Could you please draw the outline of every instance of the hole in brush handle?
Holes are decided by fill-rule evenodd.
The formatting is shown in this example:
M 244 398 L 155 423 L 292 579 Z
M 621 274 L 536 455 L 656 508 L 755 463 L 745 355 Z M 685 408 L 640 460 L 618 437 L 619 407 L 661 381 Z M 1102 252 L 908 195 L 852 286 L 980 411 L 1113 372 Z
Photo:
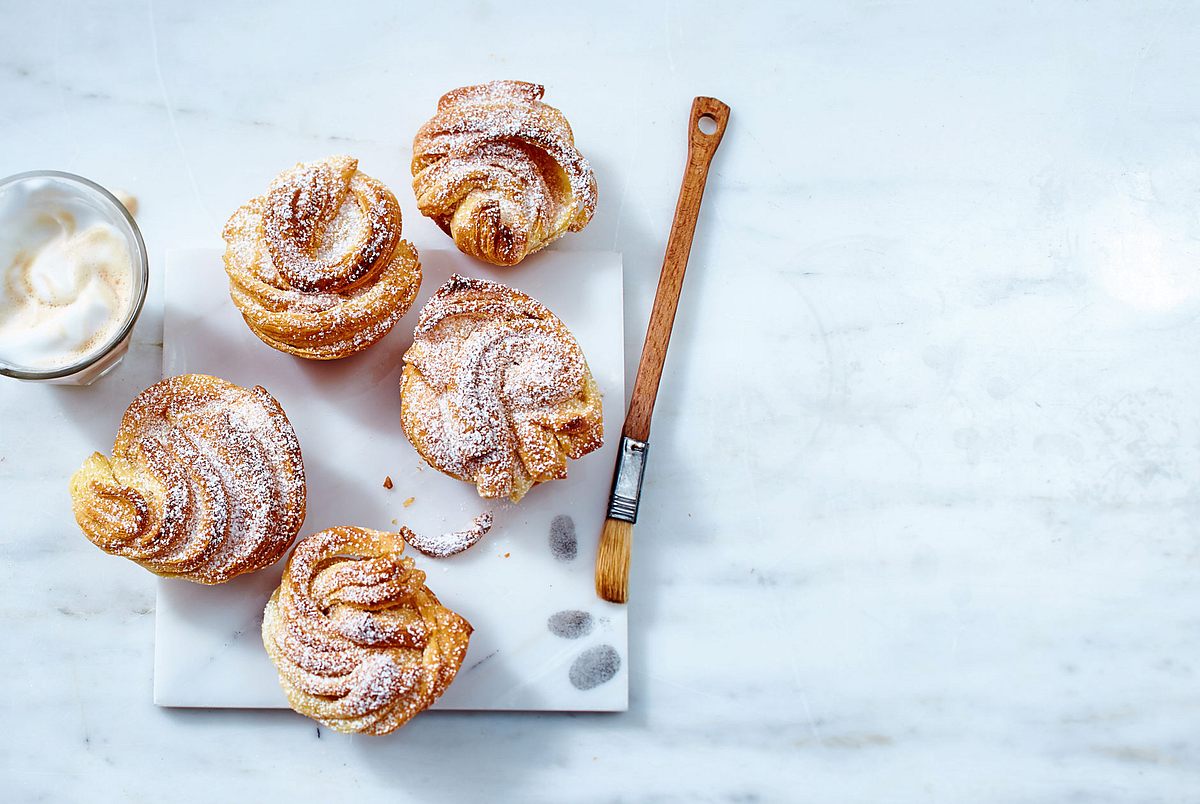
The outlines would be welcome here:
M 688 138 L 690 161 L 706 166 L 715 152 L 725 132 L 730 112 L 729 106 L 714 98 L 699 95 L 693 101 L 690 118 L 689 140 Z

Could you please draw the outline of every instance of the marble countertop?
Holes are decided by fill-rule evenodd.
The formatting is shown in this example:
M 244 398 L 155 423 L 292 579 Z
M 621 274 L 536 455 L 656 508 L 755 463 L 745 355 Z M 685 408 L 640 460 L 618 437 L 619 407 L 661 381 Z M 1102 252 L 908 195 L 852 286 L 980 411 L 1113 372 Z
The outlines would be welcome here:
M 407 237 L 430 248 L 447 242 L 406 193 L 411 136 L 446 88 L 509 76 L 544 82 L 597 170 L 601 203 L 592 225 L 557 246 L 625 253 L 627 374 L 631 381 L 683 166 L 685 119 L 692 95 L 711 94 L 732 105 L 732 123 L 714 164 L 658 409 L 631 590 L 628 713 L 613 715 L 427 714 L 388 739 L 340 738 L 289 712 L 167 711 L 151 704 L 154 580 L 137 566 L 105 556 L 80 537 L 69 511 L 65 480 L 90 451 L 108 447 L 124 405 L 160 373 L 162 295 L 155 281 L 129 360 L 86 390 L 0 382 L 0 653 L 6 693 L 0 701 L 0 784 L 8 801 L 254 800 L 525 801 L 1185 801 L 1200 791 L 1199 375 L 1200 315 L 1200 9 L 1185 4 L 831 3 L 610 3 L 596 16 L 583 3 L 528 13 L 512 3 L 407 6 L 346 0 L 333 4 L 2 2 L 0 175 L 38 167 L 66 169 L 133 192 L 157 277 L 166 248 L 215 245 L 227 213 L 285 164 L 347 151 L 399 192 Z

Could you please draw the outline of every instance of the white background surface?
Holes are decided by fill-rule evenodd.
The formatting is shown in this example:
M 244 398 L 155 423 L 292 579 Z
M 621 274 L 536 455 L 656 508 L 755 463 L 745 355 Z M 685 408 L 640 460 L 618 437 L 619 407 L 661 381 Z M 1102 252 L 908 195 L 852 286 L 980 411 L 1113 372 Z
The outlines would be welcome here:
M 453 248 L 421 251 L 422 286 L 409 315 L 374 347 L 339 361 L 306 361 L 267 347 L 252 333 L 231 301 L 220 249 L 173 250 L 166 256 L 163 374 L 209 373 L 246 387 L 262 385 L 279 401 L 291 421 L 303 451 L 307 493 L 303 536 L 346 523 L 394 532 L 399 523 L 428 538 L 466 529 L 483 510 L 493 514 L 493 527 L 476 546 L 457 556 L 437 561 L 407 549 L 442 603 L 466 618 L 475 629 L 460 670 L 436 706 L 443 709 L 617 711 L 627 708 L 628 654 L 626 647 L 628 607 L 601 601 L 594 592 L 594 562 L 623 421 L 622 266 L 616 252 L 548 252 L 524 264 L 518 278 L 511 270 L 487 268 Z M 430 469 L 407 441 L 400 426 L 399 382 L 403 359 L 422 306 L 454 273 L 502 282 L 520 280 L 521 289 L 546 305 L 573 333 L 604 396 L 605 445 L 569 465 L 567 479 L 537 486 L 516 505 L 505 499 L 482 501 L 475 487 Z M 212 587 L 176 579 L 159 579 L 156 600 L 154 701 L 165 706 L 286 708 L 287 701 L 261 639 L 262 611 L 284 568 L 280 565 Z M 570 682 L 571 670 L 585 651 L 606 646 L 620 657 L 613 677 L 582 691 Z M 552 553 L 549 531 L 558 515 L 571 518 L 578 542 L 575 560 L 563 562 Z M 569 639 L 550 631 L 548 620 L 559 611 L 590 616 L 591 631 Z
M 108 447 L 124 404 L 159 375 L 161 284 L 155 284 L 131 360 L 91 390 L 0 384 L 0 607 L 5 693 L 0 699 L 0 775 L 12 801 L 257 798 L 416 801 L 1189 801 L 1200 787 L 1200 539 L 1197 534 L 1200 169 L 1200 8 L 1178 3 L 612 3 L 597 17 L 575 4 L 527 14 L 512 3 L 439 4 L 129 3 L 6 3 L 0 15 L 0 173 L 55 166 L 135 191 L 156 272 L 167 247 L 215 245 L 225 216 L 284 164 L 346 150 L 396 189 L 418 247 L 445 243 L 405 191 L 411 136 L 446 88 L 498 76 L 541 80 L 598 170 L 601 205 L 591 226 L 559 247 L 625 252 L 627 377 L 631 379 L 682 169 L 685 118 L 691 96 L 710 93 L 733 106 L 732 125 L 716 158 L 659 405 L 632 582 L 630 712 L 616 716 L 428 714 L 388 740 L 334 738 L 291 713 L 167 712 L 150 704 L 154 580 L 136 566 L 104 556 L 77 534 L 67 507 L 66 478 L 92 449 Z

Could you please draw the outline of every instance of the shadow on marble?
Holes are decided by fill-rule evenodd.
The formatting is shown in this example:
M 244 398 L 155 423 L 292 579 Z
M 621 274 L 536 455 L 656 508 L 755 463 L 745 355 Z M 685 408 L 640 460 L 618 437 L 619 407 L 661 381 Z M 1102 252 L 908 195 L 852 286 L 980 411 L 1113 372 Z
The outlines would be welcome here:
M 157 345 L 136 343 L 131 346 L 130 351 L 118 366 L 89 386 L 42 385 L 31 387 L 30 404 L 39 404 L 38 400 L 63 412 L 62 420 L 76 428 L 85 438 L 91 449 L 107 453 L 111 448 L 121 419 L 127 407 L 142 390 L 160 379 L 161 371 L 160 349 Z M 86 457 L 84 453 L 69 459 L 71 473 Z
M 626 399 L 622 401 L 622 406 L 627 407 L 646 334 L 649 313 L 657 286 L 664 252 L 672 220 L 644 221 L 631 210 L 627 187 L 621 191 L 627 195 L 621 199 L 619 218 L 614 222 L 615 232 L 613 247 L 619 242 L 623 261 L 625 376 Z M 609 165 L 604 157 L 591 159 L 600 183 L 619 175 L 619 171 Z M 672 175 L 673 170 L 664 168 L 662 174 L 665 181 L 678 180 L 678 174 L 672 179 L 664 178 Z M 682 150 L 678 170 L 683 171 Z M 606 186 L 613 186 L 610 179 Z
M 412 342 L 412 328 L 415 324 L 416 309 L 410 311 L 380 341 L 361 352 L 337 360 L 325 361 L 311 360 L 280 354 L 294 363 L 298 372 L 303 375 L 307 384 L 316 390 L 320 386 L 355 390 L 362 395 L 379 393 L 379 385 L 386 385 L 388 394 L 394 397 L 394 417 L 369 422 L 372 427 L 383 431 L 396 432 L 399 428 L 400 405 L 399 400 L 399 383 L 403 357 Z M 365 388 L 362 381 L 364 375 L 371 380 Z
M 626 714 L 632 719 L 631 725 L 644 725 L 645 703 L 640 685 L 657 674 L 649 661 L 656 652 L 650 642 L 651 635 L 657 632 L 656 624 L 663 595 L 673 594 L 672 585 L 666 582 L 672 578 L 672 551 L 687 548 L 691 537 L 665 539 L 656 534 L 644 515 L 634 527 L 629 587 L 627 660 L 629 664 L 629 709 Z M 677 447 L 670 439 L 660 438 L 652 448 L 653 456 L 646 472 L 653 472 L 650 466 L 671 467 L 673 488 L 690 485 L 693 473 L 684 470 L 685 462 L 677 458 Z M 643 490 L 642 500 L 643 512 L 656 504 L 655 489 Z
M 411 344 L 411 311 L 379 342 L 356 354 L 330 361 L 309 360 L 278 351 L 259 341 L 248 329 L 234 338 L 227 329 L 209 324 L 204 315 L 185 310 L 172 310 L 168 316 L 189 333 L 189 337 L 202 339 L 208 344 L 217 344 L 210 352 L 222 355 L 221 364 L 201 365 L 197 370 L 246 386 L 260 385 L 274 395 L 277 377 L 287 374 L 299 374 L 307 388 L 313 389 L 315 399 L 330 395 L 322 387 L 339 389 L 338 402 L 348 402 L 356 395 L 383 393 L 394 396 L 394 415 L 364 419 L 364 423 L 376 430 L 390 434 L 399 430 L 399 380 L 403 354 Z M 248 349 L 265 350 L 270 356 L 269 371 L 247 376 L 235 356 Z M 287 412 L 296 401 L 278 397 L 280 403 Z M 362 383 L 363 376 L 369 378 L 369 384 Z
M 488 800 L 506 801 L 530 786 L 526 777 L 540 768 L 562 766 L 570 762 L 570 747 L 563 742 L 557 728 L 545 728 L 547 719 L 565 721 L 574 717 L 613 717 L 609 715 L 570 715 L 562 713 L 491 712 L 481 722 L 473 713 L 436 712 L 424 714 L 387 738 L 353 737 L 355 751 L 382 782 L 415 801 L 460 801 L 462 789 L 482 782 L 489 790 Z

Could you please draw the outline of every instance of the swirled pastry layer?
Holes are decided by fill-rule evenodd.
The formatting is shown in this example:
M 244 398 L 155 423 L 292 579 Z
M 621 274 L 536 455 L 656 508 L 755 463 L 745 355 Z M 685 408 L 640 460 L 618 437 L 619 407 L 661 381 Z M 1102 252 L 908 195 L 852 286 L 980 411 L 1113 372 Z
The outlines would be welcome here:
M 340 155 L 316 162 L 299 164 L 277 176 L 266 193 L 240 206 L 222 231 L 227 246 L 224 258 L 232 298 L 251 330 L 264 342 L 279 350 L 310 359 L 337 359 L 361 350 L 381 339 L 410 308 L 420 286 L 421 270 L 416 250 L 401 238 L 401 211 L 393 194 L 381 183 L 358 170 L 356 159 Z
M 131 403 L 120 424 L 110 458 L 95 452 L 70 481 L 75 518 L 88 539 L 107 552 L 132 560 L 159 575 L 214 585 L 277 562 L 294 540 L 305 516 L 306 484 L 300 449 L 293 428 L 276 400 L 261 387 L 247 389 L 211 376 L 192 374 L 165 379 L 145 390 Z
M 497 265 L 513 265 L 570 231 L 582 231 L 594 214 L 597 195 L 595 177 L 590 165 L 575 146 L 571 127 L 559 110 L 542 102 L 543 86 L 519 81 L 497 81 L 447 92 L 439 101 L 436 115 L 421 127 L 414 140 L 412 167 L 414 190 L 420 211 L 451 235 L 461 251 Z
M 466 653 L 472 628 L 465 619 L 443 606 L 425 584 L 426 575 L 401 554 L 405 545 L 401 535 L 354 527 L 336 527 L 302 539 L 289 559 L 279 587 L 272 595 L 263 614 L 262 635 L 265 648 L 275 664 L 291 708 L 342 733 L 388 734 L 431 705 L 453 681 Z
M 407 352 L 401 381 L 402 425 L 409 440 L 430 465 L 451 476 L 475 483 L 481 497 L 520 499 L 534 484 L 567 477 L 567 460 L 579 458 L 603 444 L 603 423 L 600 393 L 580 347 L 566 326 L 548 308 L 525 294 L 498 283 L 455 275 L 436 292 L 421 311 L 412 346 Z

